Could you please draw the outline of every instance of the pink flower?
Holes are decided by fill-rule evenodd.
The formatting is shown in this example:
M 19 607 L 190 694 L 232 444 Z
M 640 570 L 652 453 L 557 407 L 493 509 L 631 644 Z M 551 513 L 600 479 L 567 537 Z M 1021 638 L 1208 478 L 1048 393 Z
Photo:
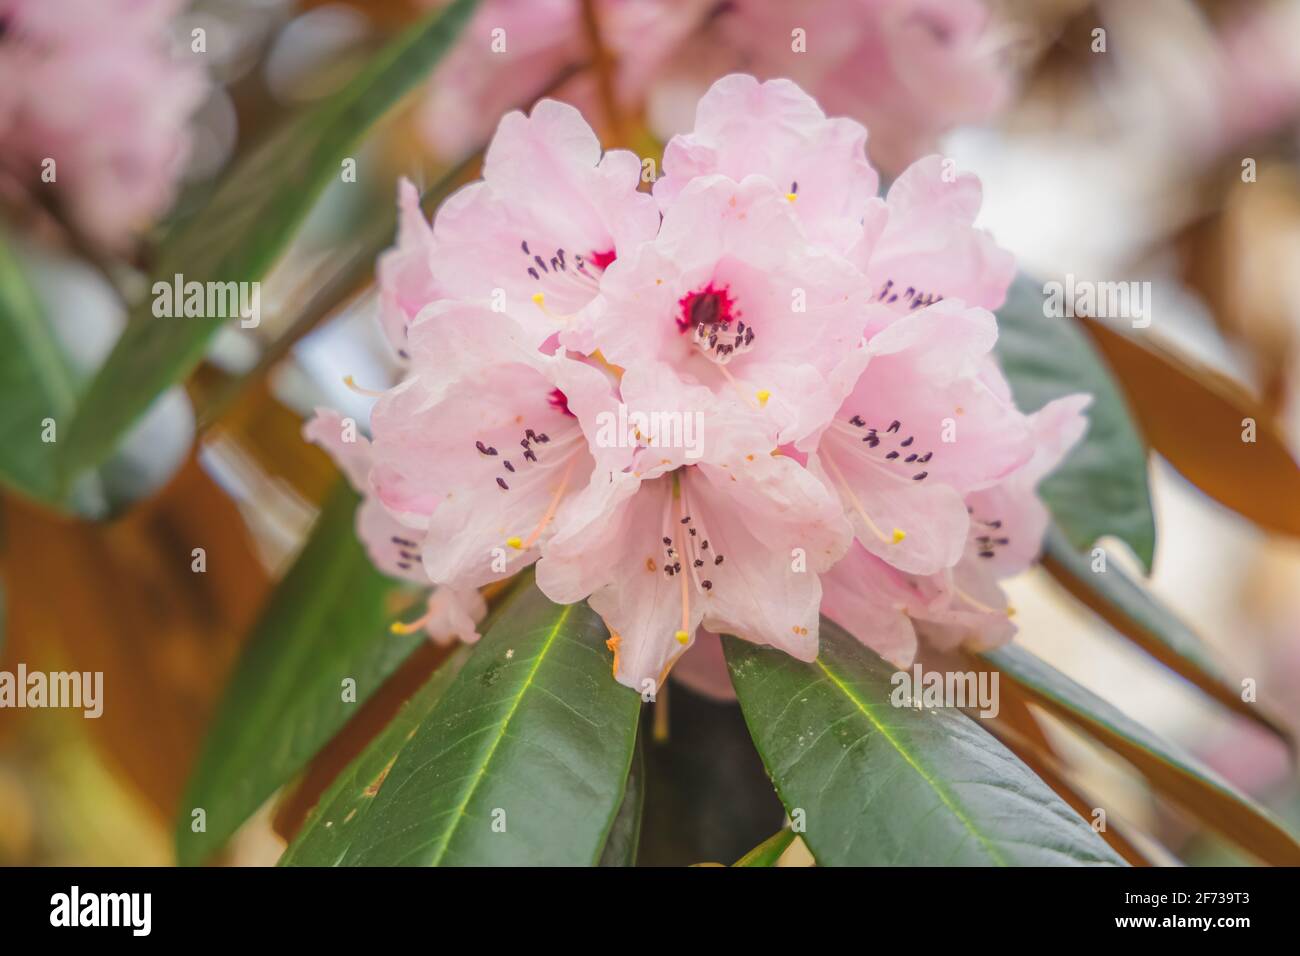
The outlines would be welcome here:
M 396 245 L 379 256 L 376 267 L 379 296 L 379 319 L 382 330 L 395 350 L 406 359 L 406 339 L 408 326 L 424 306 L 443 297 L 433 274 L 434 246 L 432 229 L 421 210 L 419 193 L 409 180 L 401 179 L 398 190 L 398 232 Z
M 431 584 L 419 561 L 419 550 L 428 530 L 425 522 L 414 516 L 403 522 L 393 517 L 376 498 L 370 486 L 372 458 L 370 441 L 356 432 L 356 423 L 345 419 L 332 409 L 318 409 L 316 415 L 303 428 L 304 438 L 318 445 L 331 455 L 355 490 L 365 495 L 357 514 L 357 531 L 372 561 L 381 572 L 395 578 L 426 586 Z M 426 614 L 411 625 L 395 626 L 395 630 L 405 633 L 421 627 L 437 642 L 445 643 L 458 638 L 471 643 L 478 639 L 477 625 L 486 614 L 486 604 L 479 592 L 472 588 L 436 587 L 429 594 Z
M 189 146 L 185 123 L 205 95 L 206 82 L 197 57 L 173 58 L 168 51 L 168 22 L 181 5 L 173 0 L 0 0 L 0 136 L 6 147 L 0 155 L 0 174 L 21 190 L 51 189 L 54 200 L 96 242 L 120 247 L 170 206 Z M 45 160 L 54 160 L 54 181 L 42 181 Z
M 918 635 L 938 648 L 949 649 L 962 645 L 979 650 L 1009 642 L 1015 631 L 1007 598 L 997 582 L 1025 570 L 1037 557 L 1050 517 L 1035 491 L 1041 479 L 1058 465 L 1086 431 L 1087 419 L 1082 413 L 1092 398 L 1075 394 L 1049 403 L 1028 419 L 1032 445 L 1032 456 L 998 483 L 966 497 L 970 525 L 957 562 L 931 575 L 915 575 L 900 571 L 858 544 L 823 579 L 823 613 L 895 665 L 909 666 L 916 652 Z
M 575 109 L 550 101 L 505 117 L 488 151 L 484 179 L 450 198 L 428 227 L 409 184 L 401 185 L 399 242 L 379 263 L 384 324 L 408 358 L 408 378 L 380 398 L 372 414 L 373 446 L 334 450 L 342 466 L 370 491 L 361 525 L 379 566 L 465 593 L 537 562 L 537 585 L 557 602 L 588 601 L 610 628 L 615 677 L 633 689 L 654 691 L 702 633 L 728 633 L 811 661 L 817 653 L 819 615 L 825 612 L 893 661 L 911 661 L 919 639 L 984 647 L 1013 633 L 998 581 L 1035 558 L 1048 518 L 1033 489 L 1083 432 L 1082 397 L 1059 400 L 1032 417 L 1020 414 L 991 352 L 998 329 L 989 308 L 1000 304 L 1014 266 L 975 224 L 980 184 L 927 157 L 902 174 L 882 202 L 864 152 L 866 132 L 852 122 L 830 119 L 792 83 L 729 75 L 699 104 L 697 129 L 672 141 L 653 197 L 637 190 L 639 165 L 629 153 L 605 153 Z M 719 694 L 718 643 L 705 638 L 683 675 Z
M 830 568 L 848 545 L 850 534 L 837 503 L 813 477 L 792 459 L 757 451 L 731 461 L 677 467 L 652 465 L 644 472 L 612 474 L 610 482 L 593 483 L 546 544 L 537 572 L 538 585 L 553 601 L 569 603 L 586 598 L 610 628 L 616 679 L 631 688 L 653 692 L 692 642 L 699 626 L 762 644 L 771 644 L 804 661 L 816 657 L 821 589 L 817 573 Z
M 601 483 L 630 460 L 631 449 L 598 447 L 595 440 L 598 415 L 616 410 L 615 386 L 604 369 L 560 354 L 541 354 L 527 335 L 506 316 L 476 306 L 447 301 L 425 310 L 410 328 L 408 339 L 412 375 L 380 398 L 372 412 L 374 466 L 369 479 L 379 501 L 399 520 L 413 515 L 427 520 L 425 544 L 421 551 L 424 570 L 433 582 L 471 588 L 510 576 L 536 559 L 540 542 L 565 515 L 576 495 L 590 483 Z
M 944 298 L 959 298 L 967 304 L 993 310 L 1001 306 L 1016 270 L 1012 254 L 998 247 L 989 234 L 973 226 L 983 198 L 980 183 L 973 174 L 957 174 L 941 156 L 927 156 L 910 165 L 893 183 L 884 201 L 873 200 L 866 212 L 861 236 L 848 256 L 866 274 L 873 290 L 874 300 L 901 312 L 920 308 Z
M 844 252 L 862 236 L 862 220 L 878 191 L 878 177 L 866 159 L 867 130 L 853 120 L 827 117 L 809 95 L 789 80 L 772 80 L 761 84 L 751 76 L 735 73 L 715 82 L 698 104 L 693 131 L 673 137 L 664 151 L 664 173 L 655 184 L 654 195 L 663 210 L 670 208 L 688 182 L 703 175 L 722 174 L 737 182 L 755 173 L 768 178 L 778 190 L 795 198 L 793 213 L 810 240 Z
M 574 348 L 597 349 L 611 362 L 626 369 L 621 390 L 630 408 L 679 409 L 684 404 L 705 414 L 738 414 L 769 438 L 769 448 L 801 438 L 815 428 L 838 406 L 841 396 L 829 374 L 861 339 L 867 287 L 862 276 L 845 260 L 817 248 L 803 234 L 791 200 L 765 176 L 749 176 L 738 182 L 720 174 L 693 178 L 668 205 L 658 236 L 613 264 L 604 276 L 600 303 L 588 313 L 591 323 L 562 338 Z
M 432 276 L 415 279 L 404 272 L 403 289 L 422 282 L 445 297 L 501 311 L 517 323 L 535 347 L 567 328 L 596 296 L 605 267 L 654 235 L 660 218 L 650 195 L 638 191 L 641 166 L 637 156 L 622 150 L 602 152 L 599 141 L 575 108 L 545 99 L 535 106 L 530 117 L 516 111 L 503 117 L 486 155 L 482 180 L 461 189 L 444 202 L 436 215 L 428 258 Z M 429 241 L 415 225 L 404 248 L 422 249 Z
M 970 523 L 964 501 L 966 494 L 992 485 L 1028 460 L 1032 452 L 1028 425 L 1003 389 L 990 387 L 989 376 L 1001 377 L 987 359 L 998 332 L 993 314 L 946 300 L 893 321 L 869 341 L 852 367 L 863 369 L 836 415 L 816 434 L 800 444 L 809 451 L 809 468 L 839 494 L 862 546 L 898 569 L 913 574 L 930 574 L 952 566 L 962 554 Z

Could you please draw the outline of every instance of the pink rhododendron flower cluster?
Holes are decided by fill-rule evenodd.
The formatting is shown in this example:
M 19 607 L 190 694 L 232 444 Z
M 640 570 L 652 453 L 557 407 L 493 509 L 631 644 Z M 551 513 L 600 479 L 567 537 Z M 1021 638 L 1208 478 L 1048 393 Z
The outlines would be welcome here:
M 872 129 L 872 159 L 893 174 L 934 146 L 937 136 L 958 124 L 986 120 L 1007 101 L 1011 86 L 983 0 L 804 0 L 597 0 L 594 6 L 602 39 L 614 62 L 613 92 L 622 110 L 636 116 L 643 108 L 653 132 L 665 138 L 689 126 L 695 103 L 712 82 L 731 71 L 795 80 L 833 114 L 856 117 Z M 487 139 L 493 118 L 536 97 L 559 80 L 555 95 L 579 107 L 589 119 L 599 117 L 602 108 L 590 70 L 571 80 L 565 72 L 592 59 L 580 0 L 486 0 L 479 8 L 458 47 L 434 75 L 423 117 L 422 129 L 431 146 L 447 157 L 462 157 Z
M 459 191 L 426 224 L 409 183 L 402 186 L 399 242 L 380 262 L 384 327 L 410 365 L 404 381 L 378 398 L 372 417 L 373 444 L 342 443 L 338 418 L 326 412 L 307 426 L 367 495 L 358 526 L 379 566 L 400 577 L 437 584 L 440 601 L 428 621 L 437 635 L 472 637 L 476 589 L 536 563 L 537 585 L 556 602 L 588 601 L 610 628 L 616 678 L 631 687 L 657 686 L 702 632 L 727 633 L 810 660 L 817 654 L 819 615 L 827 615 L 892 662 L 908 664 L 922 638 L 943 646 L 1000 644 L 1015 631 L 999 580 L 1023 570 L 1037 555 L 1048 518 L 1034 488 L 1084 432 L 1086 395 L 1057 400 L 1031 416 L 1019 411 L 994 357 L 995 317 L 1013 275 L 1013 259 L 973 224 L 980 204 L 980 183 L 930 156 L 906 169 L 881 200 L 865 150 L 867 131 L 851 119 L 830 119 L 794 82 L 730 74 L 700 100 L 694 130 L 669 142 L 653 193 L 639 191 L 640 161 L 629 152 L 604 151 L 576 108 L 550 100 L 504 118 L 487 153 L 482 180 Z M 467 600 L 457 622 L 447 609 L 460 596 Z
M 164 212 L 170 203 L 189 148 L 185 122 L 205 96 L 206 80 L 197 59 L 185 62 L 170 57 L 168 23 L 184 4 L 173 0 L 0 0 L 0 181 L 0 191 L 18 195 L 40 189 L 53 191 L 54 202 L 95 242 L 118 247 Z

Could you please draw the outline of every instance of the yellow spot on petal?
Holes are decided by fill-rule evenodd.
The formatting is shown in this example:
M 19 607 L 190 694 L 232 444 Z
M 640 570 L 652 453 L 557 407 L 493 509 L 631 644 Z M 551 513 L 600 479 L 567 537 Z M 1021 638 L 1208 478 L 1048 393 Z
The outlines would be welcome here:
M 788 201 L 792 203 L 798 199 L 797 194 L 793 192 L 788 192 L 785 197 Z
M 647 557 L 645 564 L 646 569 L 650 572 L 653 572 L 658 569 L 652 557 Z
M 746 461 L 752 462 L 754 459 L 754 454 L 750 454 L 746 456 Z
M 764 407 L 770 398 L 772 393 L 768 390 L 764 389 L 758 391 L 756 396 L 760 407 Z
M 543 292 L 537 292 L 531 297 L 533 302 L 540 307 L 544 307 L 545 299 Z
M 901 528 L 894 528 L 892 535 L 892 543 L 896 544 L 901 542 L 906 538 L 906 534 Z
M 1014 616 L 1017 612 L 1015 607 L 1009 605 L 1006 609 L 1006 614 L 1009 618 Z
M 683 630 L 678 630 L 675 634 L 675 638 L 680 644 L 685 645 L 689 642 L 689 635 L 687 631 Z
M 517 550 L 522 549 L 522 539 L 518 536 L 513 536 L 508 538 L 506 543 L 510 547 Z

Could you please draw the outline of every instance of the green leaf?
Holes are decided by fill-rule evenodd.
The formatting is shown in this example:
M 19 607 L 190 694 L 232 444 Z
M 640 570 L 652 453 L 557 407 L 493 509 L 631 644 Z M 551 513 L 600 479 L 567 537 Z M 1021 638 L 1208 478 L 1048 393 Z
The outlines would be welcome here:
M 640 698 L 612 679 L 604 623 L 585 604 L 556 606 L 531 586 L 519 589 L 474 650 L 474 654 L 399 757 L 363 820 L 343 862 L 349 865 L 591 865 L 598 862 L 623 799 L 634 748 Z
M 832 623 L 822 619 L 818 660 L 806 664 L 780 651 L 725 637 L 724 648 L 732 679 L 754 741 L 791 819 L 805 822 L 803 838 L 820 865 L 1124 865 L 1122 861 L 1073 810 L 978 723 L 955 709 L 920 710 L 891 704 L 893 668 Z
M 733 866 L 738 867 L 774 867 L 780 858 L 794 841 L 795 835 L 791 829 L 783 829 L 757 846 L 736 862 Z
M 1243 701 L 1240 683 L 1226 676 L 1220 663 L 1198 635 L 1152 594 L 1125 574 L 1115 562 L 1107 561 L 1105 572 L 1093 572 L 1091 556 L 1077 552 L 1056 527 L 1049 529 L 1044 546 L 1044 566 L 1060 585 L 1138 647 L 1231 710 L 1254 721 L 1290 743 L 1291 737 L 1285 726 L 1262 705 Z
M 639 737 L 630 771 L 627 778 L 624 797 L 603 849 L 599 865 L 609 867 L 635 867 L 640 837 L 645 798 L 645 767 L 642 747 Z
M 178 273 L 188 282 L 259 282 L 279 257 L 325 186 L 339 174 L 340 164 L 371 126 L 427 75 L 457 39 L 478 0 L 456 0 L 443 10 L 428 16 L 385 47 L 356 79 L 307 113 L 290 122 L 234 168 L 200 212 L 178 224 L 165 238 L 153 280 L 171 283 Z M 186 376 L 200 362 L 212 337 L 231 317 L 154 318 L 150 298 L 135 308 L 129 325 L 87 392 L 60 450 L 60 472 L 67 479 L 107 459 L 129 426 L 165 388 Z
M 335 866 L 343 858 L 387 773 L 420 724 L 428 715 L 469 658 L 470 648 L 462 646 L 436 670 L 424 685 L 402 708 L 393 720 L 339 776 L 323 794 L 317 807 L 310 813 L 301 830 L 279 861 L 279 866 Z
M 359 497 L 342 485 L 322 511 L 304 549 L 271 598 L 231 679 L 182 803 L 176 830 L 177 861 L 186 866 L 201 863 L 216 850 L 263 802 L 304 767 L 425 638 L 419 635 L 395 636 L 387 631 L 402 603 L 400 586 L 375 570 L 356 535 L 353 520 Z M 193 833 L 192 812 L 201 808 L 206 812 L 206 831 Z M 343 680 L 355 680 L 355 702 L 343 700 Z
M 40 302 L 23 273 L 21 265 L 4 236 L 0 235 L 0 442 L 0 482 L 26 496 L 61 510 L 70 504 L 61 491 L 55 464 L 57 451 L 71 421 L 78 388 L 76 377 L 47 319 Z M 96 483 L 88 479 L 73 497 L 83 500 L 88 511 L 98 512 L 103 506 L 90 503 Z M 48 443 L 43 440 L 44 420 L 48 418 L 54 420 L 56 442 Z
M 1300 843 L 1266 810 L 1186 752 L 1160 738 L 1099 697 L 1023 649 L 1012 645 L 982 654 L 984 658 L 1026 691 L 1030 699 L 1055 715 L 1078 726 L 1137 767 L 1161 791 L 1215 829 L 1249 849 L 1270 864 L 1300 866 Z
M 1044 317 L 1042 285 L 1022 276 L 1012 285 L 1006 304 L 998 312 L 999 334 L 997 353 L 1021 409 L 1035 411 L 1051 400 L 1074 392 L 1088 392 L 1094 401 L 1087 411 L 1090 426 L 1082 441 L 1040 487 L 1040 494 L 1076 549 L 1088 548 L 1100 537 L 1111 534 L 1126 542 L 1148 572 L 1154 555 L 1155 529 L 1148 487 L 1147 450 L 1120 389 L 1085 334 L 1070 319 Z

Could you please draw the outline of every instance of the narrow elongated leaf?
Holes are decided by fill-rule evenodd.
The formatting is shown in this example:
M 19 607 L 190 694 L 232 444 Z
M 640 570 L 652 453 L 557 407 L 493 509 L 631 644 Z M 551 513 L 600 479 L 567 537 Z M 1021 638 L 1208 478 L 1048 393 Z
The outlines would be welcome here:
M 726 660 L 752 736 L 791 818 L 805 821 L 804 841 L 821 865 L 1122 865 L 1122 861 L 1081 818 L 988 732 L 958 710 L 892 706 L 894 668 L 823 618 L 819 659 L 807 664 L 778 651 L 724 637 Z
M 272 597 L 231 680 L 182 804 L 176 830 L 177 860 L 184 865 L 200 863 L 217 849 L 276 790 L 293 777 L 423 640 L 419 635 L 389 635 L 388 626 L 416 597 L 375 570 L 356 535 L 353 522 L 358 497 L 342 485 L 323 508 L 308 543 Z M 205 811 L 206 829 L 196 833 L 192 825 L 196 808 Z M 344 695 L 347 680 L 354 681 L 355 699 Z
M 64 509 L 67 504 L 58 479 L 55 453 L 71 421 L 76 402 L 77 384 L 75 376 L 37 298 L 5 238 L 0 233 L 0 483 L 46 505 Z M 95 482 L 88 480 L 78 489 L 76 497 L 83 502 L 84 510 L 97 513 L 104 508 Z M 53 423 L 53 432 L 48 434 L 46 419 Z
M 1260 704 L 1243 702 L 1240 685 L 1227 677 L 1222 665 L 1198 635 L 1152 594 L 1130 578 L 1113 561 L 1107 562 L 1105 572 L 1093 572 L 1091 556 L 1078 553 L 1054 527 L 1046 535 L 1043 560 L 1044 567 L 1071 595 L 1094 611 L 1116 630 L 1154 658 L 1231 710 L 1258 723 L 1273 733 L 1289 741 L 1290 735 L 1283 725 Z
M 600 859 L 599 866 L 616 867 L 635 867 L 640 838 L 645 798 L 645 767 L 642 744 L 638 739 L 631 768 L 626 782 L 625 793 L 622 803 L 612 826 Z
M 345 865 L 592 865 L 598 861 L 624 796 L 634 747 L 640 700 L 636 693 L 616 683 L 610 674 L 611 658 L 603 643 L 609 635 L 599 617 L 585 605 L 557 606 L 531 586 L 517 591 L 454 682 L 421 725 L 384 780 L 343 861 Z
M 1012 645 L 982 655 L 1044 709 L 1080 728 L 1132 763 L 1154 787 L 1209 825 L 1264 860 L 1279 865 L 1300 865 L 1300 844 L 1270 813 L 1186 752 L 1156 736 L 1107 702 L 1088 691 L 1025 650 Z
M 795 833 L 790 829 L 783 829 L 757 846 L 736 862 L 733 866 L 738 867 L 773 867 L 795 839 Z
M 1152 340 L 1153 336 L 1122 334 L 1094 320 L 1086 320 L 1084 326 L 1129 394 L 1134 412 L 1152 446 L 1184 476 L 1212 497 L 1265 529 L 1300 536 L 1300 468 L 1287 447 L 1284 435 L 1262 404 L 1231 380 Z
M 420 724 L 431 711 L 471 655 L 468 647 L 461 647 L 439 667 L 420 690 L 402 708 L 393 720 L 339 776 L 324 793 L 301 830 L 279 860 L 280 866 L 334 866 L 342 859 L 389 770 Z
M 361 74 L 341 90 L 288 125 L 253 152 L 228 175 L 201 211 L 177 225 L 165 239 L 154 280 L 170 283 L 178 273 L 187 282 L 258 282 L 275 262 L 327 183 L 339 173 L 340 163 L 368 129 L 429 73 L 451 46 L 477 4 L 477 0 L 456 0 L 442 11 L 426 17 L 385 47 Z M 131 322 L 85 396 L 60 453 L 60 471 L 69 478 L 105 459 L 130 425 L 166 387 L 185 377 L 200 361 L 212 336 L 232 316 L 154 318 L 148 298 L 133 311 Z
M 1094 400 L 1087 412 L 1090 427 L 1081 443 L 1040 486 L 1040 494 L 1075 547 L 1086 548 L 1103 535 L 1111 534 L 1126 542 L 1149 572 L 1154 553 L 1155 531 L 1148 486 L 1146 448 L 1121 390 L 1074 319 L 1044 317 L 1042 286 L 1023 276 L 1013 284 L 1004 307 L 998 312 L 999 330 L 997 353 L 1020 407 L 1034 412 L 1052 399 L 1074 392 L 1089 392 Z

